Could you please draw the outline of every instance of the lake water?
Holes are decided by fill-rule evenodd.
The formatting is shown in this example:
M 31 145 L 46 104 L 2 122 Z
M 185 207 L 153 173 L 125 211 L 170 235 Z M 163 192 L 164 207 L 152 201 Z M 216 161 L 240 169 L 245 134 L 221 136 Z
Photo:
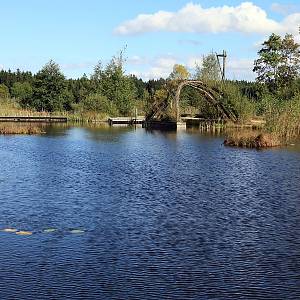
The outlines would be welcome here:
M 31 236 L 21 236 L 14 233 L 0 232 L 0 299 L 131 299 L 300 299 L 300 148 L 296 146 L 261 151 L 230 148 L 222 146 L 223 137 L 200 133 L 196 131 L 164 132 L 148 132 L 141 128 L 88 128 L 56 126 L 47 128 L 47 134 L 42 136 L 0 136 L 0 229 L 13 228 L 34 232 Z

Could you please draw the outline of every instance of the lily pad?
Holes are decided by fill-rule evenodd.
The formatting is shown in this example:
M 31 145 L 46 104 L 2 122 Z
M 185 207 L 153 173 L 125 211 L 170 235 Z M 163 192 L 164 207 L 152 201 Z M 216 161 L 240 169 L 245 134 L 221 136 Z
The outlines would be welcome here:
M 58 230 L 54 228 L 49 228 L 42 231 L 45 233 L 50 233 L 55 232 Z
M 26 236 L 31 235 L 34 233 L 30 231 L 17 231 L 16 234 L 18 235 L 22 235 Z
M 70 230 L 70 233 L 75 234 L 81 234 L 85 232 L 84 230 L 78 229 L 77 229 Z

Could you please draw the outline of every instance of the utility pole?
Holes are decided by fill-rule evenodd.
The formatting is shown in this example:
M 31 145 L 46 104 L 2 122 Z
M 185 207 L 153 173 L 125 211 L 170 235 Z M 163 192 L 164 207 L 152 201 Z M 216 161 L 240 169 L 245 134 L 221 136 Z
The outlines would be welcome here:
M 218 54 L 216 53 L 217 58 L 221 74 L 222 80 L 223 81 L 224 81 L 226 77 L 226 63 L 227 53 L 224 49 L 222 54 Z M 221 67 L 220 57 L 222 60 L 222 65 Z

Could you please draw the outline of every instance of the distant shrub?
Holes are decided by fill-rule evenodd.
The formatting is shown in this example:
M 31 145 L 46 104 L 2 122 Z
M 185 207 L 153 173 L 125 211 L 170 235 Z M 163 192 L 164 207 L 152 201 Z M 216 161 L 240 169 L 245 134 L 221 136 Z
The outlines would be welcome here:
M 0 98 L 2 98 L 6 99 L 10 97 L 9 88 L 4 84 L 0 84 Z
M 111 101 L 109 101 L 107 97 L 100 94 L 93 94 L 91 95 L 90 95 L 81 102 L 76 108 L 80 111 L 90 111 L 98 113 L 105 113 L 109 115 L 114 116 L 118 114 L 118 111 L 116 105 Z

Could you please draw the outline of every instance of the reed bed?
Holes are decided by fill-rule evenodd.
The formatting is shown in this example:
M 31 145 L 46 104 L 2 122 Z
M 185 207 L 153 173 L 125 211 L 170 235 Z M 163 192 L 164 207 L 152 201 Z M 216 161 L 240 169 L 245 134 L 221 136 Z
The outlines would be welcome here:
M 45 133 L 45 132 L 41 126 L 30 124 L 10 123 L 0 123 L 0 135 L 18 135 L 16 134 L 25 135 L 30 135 L 41 134 Z
M 280 139 L 278 135 L 270 133 L 263 132 L 247 131 L 243 131 L 239 132 L 236 132 L 232 133 L 225 139 L 224 144 L 226 146 L 238 147 L 247 148 L 254 148 L 259 149 L 263 148 L 276 147 L 280 146 L 284 144 L 282 140 Z
M 28 116 L 47 117 L 52 116 L 63 117 L 67 117 L 70 121 L 74 122 L 78 122 L 95 123 L 100 122 L 107 121 L 108 115 L 104 113 L 88 111 L 72 111 L 74 112 L 60 111 L 54 112 L 36 111 L 32 109 L 28 109 L 22 108 L 16 100 L 10 99 L 0 99 L 0 116 L 22 116 L 26 117 Z
M 61 116 L 63 116 L 67 117 L 69 121 L 73 122 L 77 122 L 96 123 L 100 123 L 108 120 L 108 115 L 103 113 L 91 112 L 85 111 L 87 112 L 62 113 Z
M 265 115 L 266 123 L 259 132 L 252 131 L 244 132 L 246 131 L 237 132 L 230 134 L 224 143 L 226 146 L 230 146 L 254 148 L 259 148 L 274 147 L 288 144 L 292 142 L 300 136 L 300 93 L 293 98 L 294 99 L 288 100 L 272 99 L 272 103 L 269 104 Z

